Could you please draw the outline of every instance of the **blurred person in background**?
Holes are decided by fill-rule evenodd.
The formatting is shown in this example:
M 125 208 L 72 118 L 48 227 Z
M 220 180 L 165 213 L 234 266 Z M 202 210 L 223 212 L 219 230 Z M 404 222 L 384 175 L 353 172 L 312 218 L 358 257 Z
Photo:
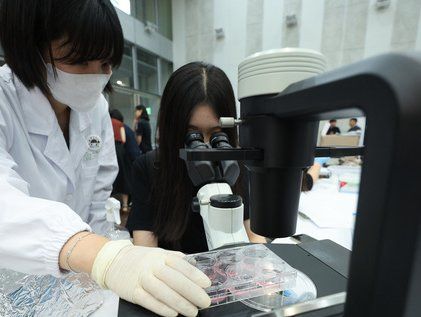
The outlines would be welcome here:
M 349 128 L 348 132 L 360 133 L 361 131 L 361 129 L 357 124 L 358 121 L 357 118 L 351 118 L 349 121 L 350 130 Z
M 330 126 L 326 133 L 326 135 L 332 135 L 339 134 L 341 133 L 340 129 L 336 126 L 337 122 L 337 120 L 333 119 L 329 121 Z
M 119 169 L 117 177 L 114 182 L 113 186 L 112 195 L 120 198 L 121 204 L 121 210 L 124 214 L 128 212 L 128 202 L 130 191 L 130 181 L 129 183 L 130 174 L 129 169 L 131 164 L 127 157 L 126 144 L 126 133 L 124 125 L 124 118 L 120 111 L 116 109 L 112 109 L 110 113 L 114 135 L 115 146 L 118 165 Z
M 143 105 L 136 106 L 134 124 L 134 129 L 136 136 L 137 143 L 141 152 L 146 153 L 152 150 L 151 135 L 151 128 L 149 116 L 146 107 Z
M 126 137 L 126 141 L 124 144 L 124 165 L 125 181 L 129 193 L 127 197 L 125 193 L 122 199 L 122 205 L 123 207 L 120 214 L 122 226 L 125 226 L 127 220 L 128 214 L 130 211 L 132 187 L 132 164 L 141 153 L 136 141 L 135 133 L 133 131 L 128 125 L 124 123 L 124 118 L 120 111 L 116 109 L 110 111 L 111 116 L 117 117 L 123 120 L 124 129 Z M 127 198 L 127 202 L 125 202 L 126 198 Z

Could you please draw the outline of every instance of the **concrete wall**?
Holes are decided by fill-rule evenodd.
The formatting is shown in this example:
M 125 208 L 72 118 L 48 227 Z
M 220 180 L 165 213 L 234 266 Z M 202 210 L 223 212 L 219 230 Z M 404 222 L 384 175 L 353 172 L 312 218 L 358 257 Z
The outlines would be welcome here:
M 391 0 L 391 6 L 382 10 L 376 9 L 375 0 L 173 0 L 173 60 L 175 69 L 190 61 L 201 60 L 215 64 L 225 71 L 231 80 L 236 91 L 237 84 L 237 66 L 247 56 L 258 51 L 289 46 L 294 46 L 317 49 L 327 56 L 329 70 L 376 54 L 397 50 L 421 49 L 421 25 L 420 20 L 421 0 Z M 293 27 L 286 27 L 285 18 L 287 14 L 296 14 L 298 24 Z M 223 28 L 225 35 L 224 39 L 216 39 L 215 28 Z
M 328 69 L 333 69 L 378 54 L 392 51 L 421 49 L 421 0 L 391 0 L 391 4 L 388 8 L 380 10 L 376 8 L 376 0 L 173 0 L 173 25 L 174 39 L 173 52 L 174 69 L 190 61 L 202 60 L 219 66 L 228 74 L 237 95 L 237 74 L 238 64 L 247 56 L 262 50 L 285 47 L 297 47 L 310 48 L 320 51 L 327 57 Z M 289 28 L 285 23 L 286 16 L 295 14 L 298 24 Z M 224 39 L 216 39 L 215 28 L 223 28 L 225 35 Z M 348 127 L 348 120 L 337 122 L 344 132 Z M 363 128 L 366 118 L 359 118 L 359 122 Z M 326 121 L 322 121 L 320 127 L 321 131 Z

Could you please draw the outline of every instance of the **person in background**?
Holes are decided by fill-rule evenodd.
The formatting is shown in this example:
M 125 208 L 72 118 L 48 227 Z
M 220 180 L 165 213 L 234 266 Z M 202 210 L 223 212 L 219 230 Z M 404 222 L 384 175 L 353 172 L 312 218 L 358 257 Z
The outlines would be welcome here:
M 341 133 L 340 129 L 336 126 L 337 120 L 333 119 L 329 121 L 330 125 L 329 129 L 327 130 L 326 135 L 332 135 L 339 134 Z
M 128 240 L 112 241 L 100 235 L 102 226 L 107 224 L 105 206 L 118 170 L 113 133 L 107 102 L 102 92 L 112 92 L 110 81 L 112 70 L 120 65 L 124 50 L 124 36 L 117 13 L 110 0 L 1 0 L 0 5 L 0 39 L 6 64 L 0 68 L 0 263 L 2 269 L 37 275 L 52 275 L 57 278 L 64 277 L 69 271 L 86 273 L 103 289 L 109 289 L 120 297 L 164 316 L 196 316 L 199 308 L 209 307 L 211 301 L 204 289 L 212 284 L 202 272 L 183 259 L 183 254 L 160 249 L 135 246 Z
M 361 129 L 357 124 L 358 121 L 357 118 L 351 118 L 349 121 L 350 130 L 349 128 L 348 132 L 361 132 Z
M 132 166 L 131 165 L 141 154 L 139 147 L 137 143 L 135 134 L 133 130 L 126 124 L 123 121 L 126 135 L 126 139 L 125 148 L 128 159 L 130 163 L 130 167 Z
M 146 109 L 145 105 L 137 105 L 135 111 L 134 130 L 136 134 L 137 143 L 142 153 L 146 153 L 152 150 L 151 135 L 151 128 L 149 116 Z
M 312 190 L 315 182 L 319 179 L 320 173 L 320 172 L 322 165 L 319 163 L 315 161 L 313 165 L 309 168 L 305 169 L 304 170 L 301 189 L 302 192 L 307 192 Z
M 127 158 L 126 145 L 126 133 L 124 125 L 124 118 L 120 111 L 116 109 L 110 110 L 110 115 L 113 127 L 115 144 L 117 160 L 119 169 L 117 177 L 114 182 L 113 186 L 112 195 L 115 196 L 120 196 L 121 204 L 121 210 L 124 214 L 128 212 L 128 202 L 130 191 L 130 182 L 129 184 L 130 173 L 128 170 L 130 163 Z
M 122 226 L 125 226 L 130 209 L 131 193 L 133 188 L 132 185 L 132 165 L 136 158 L 140 156 L 141 152 L 137 144 L 135 134 L 131 128 L 123 121 L 126 137 L 126 141 L 124 144 L 124 151 L 125 149 L 124 157 L 125 173 L 126 171 L 125 180 L 127 183 L 129 191 L 128 199 L 126 205 L 130 206 L 125 208 L 125 205 L 121 210 L 120 216 L 121 218 L 121 222 Z M 110 111 L 115 113 L 123 120 L 123 116 L 120 111 L 115 109 L 115 110 Z

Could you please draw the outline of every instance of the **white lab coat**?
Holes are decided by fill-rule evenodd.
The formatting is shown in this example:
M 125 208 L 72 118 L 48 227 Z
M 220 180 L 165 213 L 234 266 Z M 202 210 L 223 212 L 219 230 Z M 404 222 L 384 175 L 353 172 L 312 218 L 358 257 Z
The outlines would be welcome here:
M 75 233 L 92 228 L 96 232 L 103 232 L 106 226 L 105 203 L 110 194 L 113 182 L 118 172 L 113 133 L 107 102 L 102 95 L 95 108 L 87 113 L 71 112 L 69 132 L 70 138 L 70 151 L 67 146 L 62 132 L 50 104 L 38 88 L 27 90 L 6 64 L 0 68 L 0 268 L 6 268 L 30 274 L 49 274 L 60 276 L 58 256 L 63 245 Z

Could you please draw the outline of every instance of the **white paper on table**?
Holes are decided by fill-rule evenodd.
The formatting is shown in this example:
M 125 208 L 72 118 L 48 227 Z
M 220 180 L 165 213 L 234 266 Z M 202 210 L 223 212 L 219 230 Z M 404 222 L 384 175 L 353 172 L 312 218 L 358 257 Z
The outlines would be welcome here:
M 357 208 L 358 194 L 346 193 L 342 193 L 331 191 L 316 190 L 304 193 L 301 194 L 299 206 L 299 211 L 312 220 L 319 228 L 353 228 Z

